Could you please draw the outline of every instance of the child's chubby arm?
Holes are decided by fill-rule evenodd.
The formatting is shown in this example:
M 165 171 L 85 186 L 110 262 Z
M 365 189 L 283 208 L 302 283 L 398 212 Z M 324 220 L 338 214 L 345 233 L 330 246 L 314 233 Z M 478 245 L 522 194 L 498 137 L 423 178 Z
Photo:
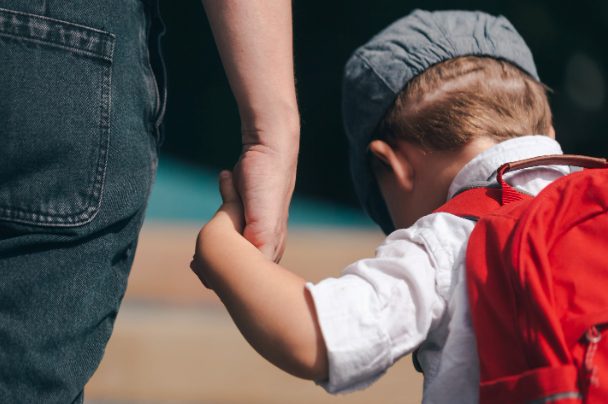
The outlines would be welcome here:
M 243 205 L 234 186 L 230 172 L 224 170 L 220 175 L 220 190 L 224 202 L 214 217 L 199 233 L 194 260 L 191 266 L 200 279 L 214 290 L 226 307 L 238 328 L 253 348 L 271 363 L 294 376 L 314 380 L 322 380 L 328 378 L 328 364 L 327 351 L 317 318 L 313 300 L 305 285 L 306 281 L 299 276 L 270 261 L 241 235 L 244 227 Z

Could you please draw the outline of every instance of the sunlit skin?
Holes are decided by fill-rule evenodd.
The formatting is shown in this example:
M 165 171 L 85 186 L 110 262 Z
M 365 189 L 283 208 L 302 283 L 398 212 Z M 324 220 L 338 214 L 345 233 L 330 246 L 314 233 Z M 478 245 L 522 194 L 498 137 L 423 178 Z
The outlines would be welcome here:
M 276 366 L 291 374 L 305 379 L 322 380 L 328 378 L 328 356 L 312 299 L 305 286 L 306 280 L 264 257 L 254 246 L 241 236 L 244 224 L 243 207 L 230 173 L 225 170 L 220 176 L 220 189 L 224 203 L 214 217 L 201 231 L 197 240 L 196 253 L 191 266 L 195 273 L 214 290 L 225 305 L 240 331 L 255 350 Z M 495 143 L 486 139 L 476 139 L 457 151 L 436 153 L 425 152 L 419 147 L 403 142 L 393 149 L 383 141 L 373 141 L 369 149 L 383 165 L 376 171 L 382 192 L 397 229 L 408 227 L 421 217 L 430 213 L 446 201 L 449 186 L 460 169 L 475 156 Z
M 239 160 L 234 169 L 235 184 L 244 203 L 246 222 L 244 236 L 269 259 L 278 262 L 285 247 L 289 202 L 294 189 L 300 133 L 299 118 L 295 89 L 293 61 L 291 0 L 202 0 L 231 86 L 239 108 L 243 149 Z
M 220 191 L 224 202 L 213 218 L 201 231 L 197 240 L 196 253 L 191 267 L 201 280 L 212 288 L 223 302 L 240 331 L 254 349 L 269 361 L 281 369 L 297 377 L 314 380 L 328 378 L 328 365 L 327 352 L 317 319 L 313 301 L 305 286 L 304 279 L 269 260 L 241 235 L 244 227 L 243 207 L 229 171 L 224 171 L 219 175 Z

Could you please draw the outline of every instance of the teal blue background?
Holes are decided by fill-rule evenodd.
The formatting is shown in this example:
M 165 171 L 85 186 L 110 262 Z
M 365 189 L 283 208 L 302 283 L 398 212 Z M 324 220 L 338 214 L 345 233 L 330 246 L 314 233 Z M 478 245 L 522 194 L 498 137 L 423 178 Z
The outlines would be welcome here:
M 221 203 L 217 180 L 220 169 L 207 168 L 168 156 L 161 156 L 156 179 L 145 220 L 168 221 L 183 223 L 202 224 L 211 218 Z M 368 227 L 372 228 L 377 226 L 360 210 L 355 207 L 295 194 L 290 207 L 289 225 L 298 227 L 321 226 L 360 227 Z

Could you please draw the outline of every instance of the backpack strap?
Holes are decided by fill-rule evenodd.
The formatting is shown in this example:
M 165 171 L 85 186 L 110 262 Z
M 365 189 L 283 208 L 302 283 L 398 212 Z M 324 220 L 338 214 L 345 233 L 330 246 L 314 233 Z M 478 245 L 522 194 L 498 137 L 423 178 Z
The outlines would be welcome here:
M 474 183 L 458 191 L 455 196 L 433 213 L 442 212 L 450 213 L 460 217 L 475 220 L 509 203 L 531 198 L 531 196 L 524 193 L 509 185 L 503 178 L 506 173 L 537 166 L 546 165 L 560 165 L 577 166 L 587 168 L 601 168 L 608 167 L 606 159 L 575 155 L 547 155 L 504 164 L 497 169 L 497 183 Z
M 452 214 L 456 216 L 476 221 L 483 216 L 501 207 L 502 205 L 502 189 L 495 187 L 479 187 L 467 189 L 459 193 L 438 209 L 432 213 L 444 212 Z
M 504 164 L 497 169 L 497 180 L 502 189 L 502 205 L 523 199 L 522 194 L 506 183 L 503 177 L 507 172 L 514 171 L 537 166 L 546 165 L 561 165 L 576 166 L 586 168 L 603 168 L 607 167 L 606 159 L 575 155 L 547 155 Z

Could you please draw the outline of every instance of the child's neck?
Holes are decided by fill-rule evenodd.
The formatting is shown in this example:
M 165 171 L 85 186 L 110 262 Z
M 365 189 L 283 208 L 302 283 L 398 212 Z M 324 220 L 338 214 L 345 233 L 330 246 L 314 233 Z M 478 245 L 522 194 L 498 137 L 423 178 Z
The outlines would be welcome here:
M 483 151 L 496 143 L 486 138 L 479 138 L 471 141 L 456 151 L 438 151 L 428 152 L 415 145 L 404 143 L 400 148 L 403 157 L 408 159 L 413 170 L 412 188 L 403 195 L 401 206 L 391 209 L 398 211 L 394 213 L 390 211 L 397 228 L 409 227 L 418 219 L 431 213 L 446 202 L 449 189 L 455 177 L 466 164 Z

